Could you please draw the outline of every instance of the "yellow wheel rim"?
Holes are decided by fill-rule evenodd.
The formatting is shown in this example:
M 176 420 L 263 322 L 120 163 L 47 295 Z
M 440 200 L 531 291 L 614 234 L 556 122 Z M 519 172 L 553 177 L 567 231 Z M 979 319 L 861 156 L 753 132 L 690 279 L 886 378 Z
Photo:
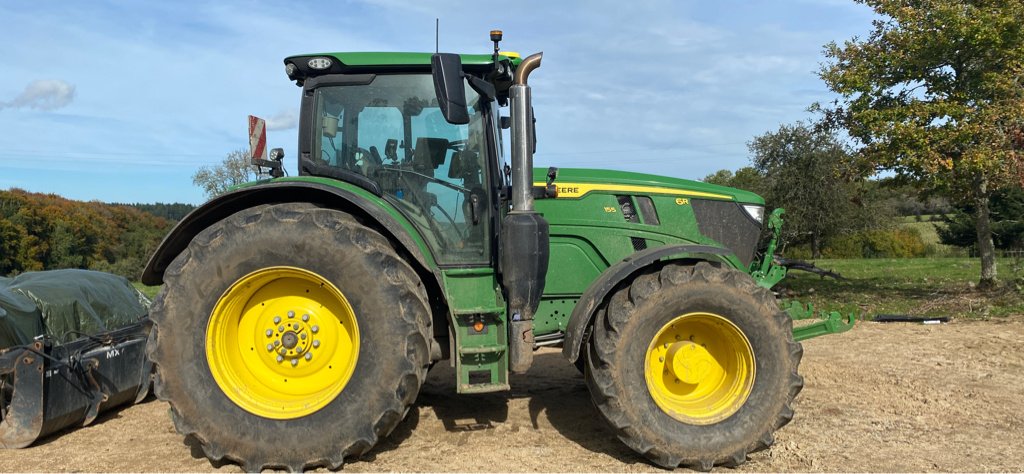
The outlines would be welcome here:
M 704 425 L 715 423 L 731 416 L 745 403 L 751 392 L 755 376 L 755 362 L 750 342 L 734 323 L 716 314 L 698 312 L 678 316 L 660 329 L 648 347 L 645 360 L 645 377 L 649 392 L 657 405 L 669 416 L 686 423 Z
M 206 357 L 214 379 L 225 395 L 241 408 L 256 415 L 274 419 L 292 419 L 310 414 L 324 407 L 340 394 L 352 376 L 359 354 L 359 332 L 352 306 L 338 288 L 316 273 L 294 267 L 269 267 L 249 274 L 236 281 L 219 299 L 211 315 L 206 332 Z

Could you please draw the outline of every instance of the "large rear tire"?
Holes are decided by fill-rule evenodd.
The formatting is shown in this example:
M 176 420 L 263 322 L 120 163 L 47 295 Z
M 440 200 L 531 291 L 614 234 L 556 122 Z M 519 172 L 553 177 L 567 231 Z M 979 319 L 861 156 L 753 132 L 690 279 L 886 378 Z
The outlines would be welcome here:
M 803 386 L 797 371 L 803 348 L 792 339 L 792 321 L 779 310 L 771 293 L 757 286 L 747 274 L 702 262 L 694 266 L 671 264 L 640 274 L 627 286 L 617 291 L 598 312 L 588 347 L 586 379 L 596 406 L 624 443 L 656 464 L 670 469 L 680 465 L 706 471 L 718 464 L 740 465 L 748 454 L 773 444 L 773 433 L 793 418 L 792 402 Z
M 154 326 L 149 345 L 150 356 L 157 366 L 156 395 L 171 404 L 171 415 L 178 431 L 197 442 L 210 460 L 238 462 L 247 472 L 276 467 L 296 471 L 317 467 L 340 468 L 345 459 L 362 455 L 396 427 L 416 398 L 429 364 L 430 319 L 425 290 L 414 272 L 383 236 L 342 212 L 299 203 L 256 207 L 235 214 L 202 231 L 166 270 L 163 288 L 150 311 Z

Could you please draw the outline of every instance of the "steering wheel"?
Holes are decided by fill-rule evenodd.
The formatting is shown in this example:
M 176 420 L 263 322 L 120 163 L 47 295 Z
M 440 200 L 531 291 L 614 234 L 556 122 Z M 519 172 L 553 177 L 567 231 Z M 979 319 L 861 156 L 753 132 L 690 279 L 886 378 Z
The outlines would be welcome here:
M 351 169 L 367 176 L 372 176 L 374 172 L 382 167 L 382 161 L 375 147 L 371 146 L 369 150 L 365 148 L 356 146 L 352 147 L 355 152 L 351 161 L 345 164 Z

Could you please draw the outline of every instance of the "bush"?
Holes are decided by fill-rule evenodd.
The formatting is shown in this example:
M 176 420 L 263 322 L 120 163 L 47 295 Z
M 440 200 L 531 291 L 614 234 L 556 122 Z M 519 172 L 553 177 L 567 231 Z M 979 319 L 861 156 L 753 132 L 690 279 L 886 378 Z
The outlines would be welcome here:
M 926 245 L 917 229 L 911 228 L 895 228 L 869 230 L 841 236 L 828 241 L 822 250 L 822 257 L 837 259 L 868 258 L 911 258 L 924 257 L 936 252 L 935 246 Z M 787 247 L 784 253 L 787 258 L 810 259 L 810 248 L 805 245 Z
M 926 247 L 917 229 L 911 228 L 899 228 L 886 230 L 873 230 L 865 233 L 865 242 L 863 256 L 867 258 L 907 258 L 922 257 L 926 255 Z

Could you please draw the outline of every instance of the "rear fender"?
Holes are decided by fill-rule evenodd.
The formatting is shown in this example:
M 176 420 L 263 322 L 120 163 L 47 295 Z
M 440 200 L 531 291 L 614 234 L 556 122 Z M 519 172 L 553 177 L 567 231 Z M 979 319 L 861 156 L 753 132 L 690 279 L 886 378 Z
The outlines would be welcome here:
M 353 191 L 315 182 L 285 180 L 264 183 L 235 190 L 216 197 L 188 214 L 163 240 L 144 270 L 141 281 L 147 285 L 158 285 L 163 283 L 164 272 L 170 264 L 189 244 L 194 237 L 211 225 L 239 211 L 259 205 L 306 202 L 350 213 L 358 217 L 365 224 L 374 228 L 395 243 L 399 253 L 406 257 L 426 287 L 433 308 L 442 310 L 439 314 L 447 314 L 448 310 L 441 283 L 441 275 L 436 269 L 429 251 L 416 242 L 404 226 L 377 203 Z
M 586 290 L 574 308 L 567 326 L 565 339 L 563 345 L 563 355 L 573 363 L 577 360 L 588 328 L 596 311 L 621 283 L 631 281 L 634 275 L 654 264 L 675 261 L 709 261 L 740 269 L 739 260 L 729 249 L 703 245 L 669 245 L 644 250 L 633 254 L 605 270 Z

